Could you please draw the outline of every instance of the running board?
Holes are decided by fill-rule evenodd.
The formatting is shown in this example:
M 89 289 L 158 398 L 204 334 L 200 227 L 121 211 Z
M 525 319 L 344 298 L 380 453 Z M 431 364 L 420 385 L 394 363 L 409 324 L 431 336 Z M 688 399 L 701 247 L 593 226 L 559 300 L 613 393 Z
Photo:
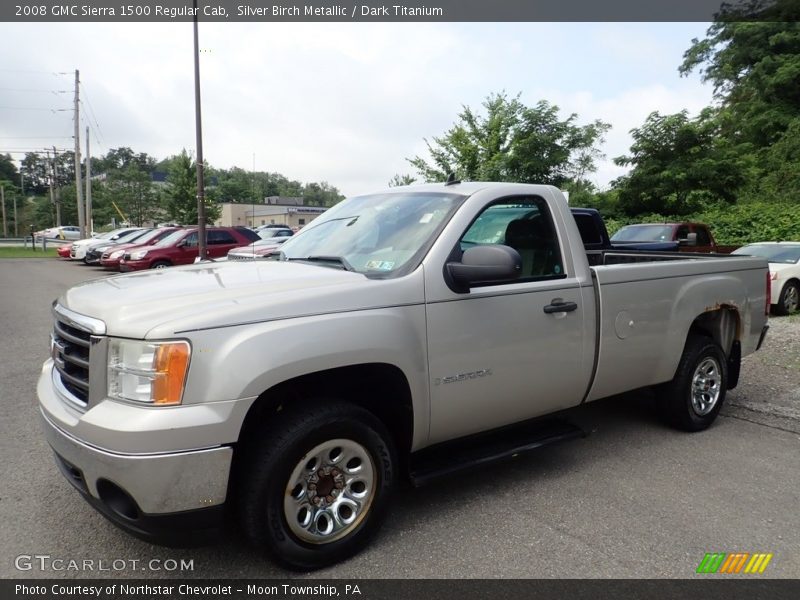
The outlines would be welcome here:
M 411 457 L 410 478 L 414 487 L 420 487 L 440 477 L 446 476 L 501 460 L 513 458 L 544 446 L 568 440 L 586 437 L 586 432 L 574 425 L 564 421 L 549 420 L 525 424 L 459 440 L 438 444 L 415 453 Z

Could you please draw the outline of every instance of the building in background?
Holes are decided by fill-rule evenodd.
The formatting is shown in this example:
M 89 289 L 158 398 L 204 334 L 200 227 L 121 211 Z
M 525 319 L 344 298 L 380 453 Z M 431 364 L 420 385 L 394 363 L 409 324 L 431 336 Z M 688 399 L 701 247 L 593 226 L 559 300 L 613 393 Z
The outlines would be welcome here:
M 270 196 L 264 199 L 264 204 L 228 203 L 220 203 L 221 210 L 220 218 L 213 224 L 219 226 L 239 226 L 256 227 L 262 225 L 276 224 L 285 225 L 294 228 L 302 228 L 328 209 L 323 207 L 303 205 L 303 198 L 297 197 Z

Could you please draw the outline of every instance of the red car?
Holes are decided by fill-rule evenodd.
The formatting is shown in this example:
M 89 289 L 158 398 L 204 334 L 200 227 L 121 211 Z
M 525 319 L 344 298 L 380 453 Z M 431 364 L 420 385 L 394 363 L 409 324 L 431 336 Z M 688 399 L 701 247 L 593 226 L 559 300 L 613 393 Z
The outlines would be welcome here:
M 59 257 L 63 258 L 70 259 L 70 253 L 72 244 L 70 243 L 68 244 L 63 244 L 57 248 L 57 253 Z
M 153 245 L 159 242 L 174 232 L 180 230 L 180 228 L 174 227 L 165 227 L 153 230 L 132 242 L 125 244 L 118 244 L 111 247 L 104 251 L 100 259 L 100 263 L 104 268 L 112 270 L 119 270 L 120 265 L 120 261 L 127 250 L 141 246 Z
M 175 265 L 183 265 L 192 264 L 199 255 L 198 244 L 198 233 L 196 228 L 175 231 L 155 245 L 137 247 L 126 251 L 120 262 L 120 270 L 124 272 L 154 268 L 163 268 Z M 230 249 L 248 244 L 259 239 L 258 233 L 244 227 L 211 227 L 206 230 L 207 246 L 207 254 L 209 258 L 217 258 L 225 256 Z

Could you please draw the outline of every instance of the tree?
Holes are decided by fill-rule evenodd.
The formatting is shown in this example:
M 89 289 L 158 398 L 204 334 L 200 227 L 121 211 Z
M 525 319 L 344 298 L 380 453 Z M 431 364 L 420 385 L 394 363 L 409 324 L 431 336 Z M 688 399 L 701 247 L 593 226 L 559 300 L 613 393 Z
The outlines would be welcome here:
M 573 114 L 563 121 L 559 119 L 557 106 L 541 101 L 533 107 L 526 107 L 517 97 L 510 99 L 503 93 L 490 95 L 483 103 L 483 115 L 465 106 L 453 127 L 442 136 L 432 138 L 432 143 L 425 139 L 431 158 L 431 163 L 419 156 L 408 160 L 425 181 L 444 181 L 450 172 L 454 172 L 460 179 L 476 181 L 508 181 L 550 184 L 560 186 L 566 181 L 582 177 L 595 170 L 595 160 L 603 155 L 596 149 L 611 126 L 599 120 L 584 126 L 576 125 L 577 115 Z
M 151 175 L 135 163 L 129 163 L 127 167 L 114 170 L 107 174 L 104 193 L 99 197 L 108 198 L 109 204 L 112 200 L 126 216 L 131 224 L 140 226 L 149 221 L 161 220 L 162 212 L 158 196 L 153 185 Z
M 388 183 L 388 187 L 397 187 L 410 185 L 417 181 L 412 175 L 407 174 L 401 175 L 396 173 Z
M 19 173 L 9 153 L 4 155 L 0 154 L 0 180 L 6 180 L 12 182 L 19 182 Z
M 133 166 L 136 170 L 150 174 L 155 170 L 156 162 L 154 158 L 145 153 L 135 153 L 130 147 L 119 147 L 111 150 L 101 158 L 92 158 L 92 173 L 108 173 L 116 171 L 123 171 Z
M 345 198 L 337 188 L 324 181 L 319 183 L 314 182 L 306 184 L 303 188 L 302 195 L 305 205 L 312 206 L 331 207 Z
M 707 109 L 695 119 L 690 119 L 686 110 L 672 115 L 662 115 L 657 112 L 651 113 L 642 127 L 631 131 L 633 142 L 630 155 L 614 158 L 616 165 L 634 167 L 630 173 L 611 183 L 617 188 L 619 204 L 623 211 L 631 215 L 653 212 L 665 214 L 687 214 L 703 200 L 722 200 L 730 203 L 735 202 L 738 189 L 746 182 L 753 166 L 751 156 L 735 146 L 719 133 L 719 123 L 713 110 Z
M 741 5 L 728 6 L 709 28 L 704 40 L 693 39 L 691 47 L 684 53 L 684 60 L 678 71 L 685 76 L 697 68 L 704 80 L 714 84 L 715 95 L 722 109 L 730 114 L 726 121 L 730 126 L 723 133 L 740 141 L 749 142 L 760 148 L 775 142 L 787 129 L 791 121 L 800 114 L 800 4 L 795 0 L 752 0 Z
M 167 211 L 169 218 L 183 224 L 194 224 L 198 222 L 196 165 L 184 148 L 181 153 L 170 160 L 167 179 L 167 186 L 165 194 Z M 219 206 L 206 198 L 205 204 L 206 222 L 212 222 L 219 218 L 220 210 Z

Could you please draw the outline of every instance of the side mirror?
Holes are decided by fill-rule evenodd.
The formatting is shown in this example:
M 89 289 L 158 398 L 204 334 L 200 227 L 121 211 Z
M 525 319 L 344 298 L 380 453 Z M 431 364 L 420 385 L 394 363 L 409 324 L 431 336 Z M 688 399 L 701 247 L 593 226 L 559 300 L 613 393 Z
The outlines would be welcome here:
M 470 286 L 475 284 L 495 282 L 512 281 L 518 278 L 521 272 L 521 257 L 515 249 L 504 245 L 487 245 L 471 247 L 464 251 L 460 262 L 451 262 L 446 264 L 446 269 L 459 291 L 463 293 L 468 291 Z
M 692 247 L 697 245 L 697 233 L 689 233 L 685 239 L 679 239 L 678 242 L 680 246 L 692 246 Z
M 187 246 L 188 244 L 187 240 L 185 239 L 181 239 L 176 245 L 177 248 L 182 248 Z

